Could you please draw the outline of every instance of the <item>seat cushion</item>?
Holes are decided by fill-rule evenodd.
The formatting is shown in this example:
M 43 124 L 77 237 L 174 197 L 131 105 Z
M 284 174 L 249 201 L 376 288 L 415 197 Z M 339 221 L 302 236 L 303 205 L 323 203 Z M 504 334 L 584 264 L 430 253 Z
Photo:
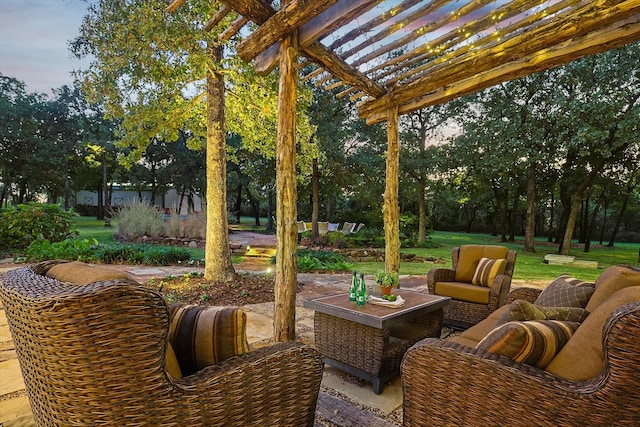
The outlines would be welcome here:
M 552 320 L 543 320 L 539 321 L 510 322 L 500 326 L 492 331 L 475 347 L 492 353 L 504 355 L 517 362 L 523 363 L 541 368 L 545 368 L 570 339 L 578 328 L 580 324 L 576 322 L 568 322 Z
M 473 285 L 489 287 L 493 284 L 495 277 L 500 274 L 504 273 L 506 266 L 506 259 L 497 259 L 481 258 L 479 261 L 471 282 Z
M 584 308 L 594 292 L 594 288 L 592 283 L 579 281 L 567 275 L 562 275 L 557 278 L 543 290 L 535 301 L 535 305 L 543 307 L 577 307 Z
M 541 307 L 524 300 L 516 300 L 511 303 L 508 310 L 499 318 L 497 324 L 500 325 L 512 321 L 550 320 L 568 321 L 581 323 L 585 320 L 589 313 L 587 310 L 579 307 Z
M 489 304 L 489 298 L 490 288 L 473 285 L 469 283 L 451 282 L 436 282 L 435 287 L 435 294 L 441 296 L 448 296 L 457 300 L 481 304 Z
M 215 307 L 173 304 L 170 308 L 170 318 L 169 341 L 173 347 L 183 375 L 187 376 L 205 367 L 218 363 L 231 357 L 243 354 L 249 350 L 246 334 L 246 315 L 244 311 L 238 308 L 230 307 Z
M 129 276 L 125 273 L 102 267 L 88 264 L 83 262 L 75 261 L 71 262 L 65 262 L 57 264 L 52 267 L 47 271 L 46 276 L 53 279 L 63 282 L 67 282 L 82 285 L 86 285 L 95 282 L 119 279 L 126 280 L 130 280 Z
M 604 368 L 603 328 L 610 315 L 619 308 L 628 303 L 640 301 L 640 287 L 634 286 L 625 288 L 617 292 L 590 313 L 573 337 L 551 362 L 546 370 L 563 378 L 574 381 L 588 380 L 597 377 Z
M 592 311 L 595 309 L 612 295 L 623 288 L 631 286 L 640 286 L 640 271 L 628 267 L 620 266 L 614 266 L 607 269 L 596 279 L 594 292 L 586 307 L 587 310 Z
M 508 252 L 508 248 L 502 246 L 486 245 L 461 245 L 459 249 L 459 253 L 455 276 L 455 280 L 458 282 L 471 283 L 473 276 L 475 273 L 479 262 L 481 258 L 498 259 L 505 259 Z

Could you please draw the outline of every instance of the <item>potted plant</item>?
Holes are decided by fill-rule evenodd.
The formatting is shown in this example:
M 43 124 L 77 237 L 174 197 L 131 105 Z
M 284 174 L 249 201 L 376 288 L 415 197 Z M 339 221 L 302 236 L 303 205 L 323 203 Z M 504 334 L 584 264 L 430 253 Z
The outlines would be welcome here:
M 388 295 L 391 293 L 391 289 L 398 286 L 399 281 L 399 277 L 398 273 L 394 272 L 387 272 L 382 270 L 378 270 L 374 275 L 375 281 L 380 287 L 381 291 L 383 295 Z

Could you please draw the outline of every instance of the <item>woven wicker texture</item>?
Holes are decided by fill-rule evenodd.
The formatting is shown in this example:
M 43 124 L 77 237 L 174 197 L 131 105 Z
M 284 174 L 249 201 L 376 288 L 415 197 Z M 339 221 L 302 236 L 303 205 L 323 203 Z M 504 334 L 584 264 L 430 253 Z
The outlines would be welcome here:
M 489 300 L 489 304 L 481 304 L 452 299 L 449 305 L 444 308 L 444 318 L 445 323 L 468 327 L 473 325 L 484 319 L 490 314 L 505 303 L 506 298 L 509 293 L 517 254 L 517 251 L 508 251 L 506 256 L 507 264 L 503 274 L 498 274 L 490 286 Z M 427 277 L 427 282 L 429 293 L 436 295 L 435 288 L 437 282 L 451 282 L 455 281 L 455 272 L 459 258 L 460 248 L 457 247 L 452 249 L 452 269 L 433 269 L 428 272 Z
M 640 362 L 640 302 L 624 305 L 610 317 L 604 329 L 603 337 L 606 357 L 605 369 L 596 379 L 583 382 L 571 382 L 550 374 L 540 369 L 512 361 L 508 358 L 437 339 L 425 339 L 409 349 L 402 363 L 404 422 L 405 427 L 447 425 L 515 426 L 556 426 L 560 425 L 589 426 L 640 426 Z
M 442 315 L 439 310 L 401 323 L 398 327 L 390 330 L 382 330 L 322 313 L 316 311 L 314 321 L 314 330 L 316 346 L 323 356 L 335 359 L 375 376 L 380 376 L 398 369 L 401 361 L 407 349 L 416 342 L 426 337 L 439 337 L 442 329 Z
M 165 350 L 169 321 L 168 309 L 160 294 L 140 285 L 119 281 L 101 282 L 80 286 L 58 282 L 35 273 L 46 271 L 46 264 L 9 271 L 0 278 L 0 291 L 36 423 L 40 426 L 100 425 L 179 426 L 312 425 L 323 367 L 319 354 L 311 347 L 295 342 L 283 343 L 234 357 L 179 380 L 172 380 L 165 372 Z

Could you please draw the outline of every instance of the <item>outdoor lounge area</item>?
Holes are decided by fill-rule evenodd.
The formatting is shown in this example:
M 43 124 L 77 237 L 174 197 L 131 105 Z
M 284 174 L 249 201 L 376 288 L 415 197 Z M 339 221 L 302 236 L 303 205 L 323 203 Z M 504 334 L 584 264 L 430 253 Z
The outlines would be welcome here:
M 375 394 L 369 381 L 354 379 L 339 369 L 318 364 L 322 355 L 315 348 L 313 310 L 305 309 L 306 301 L 321 300 L 342 291 L 348 275 L 312 275 L 300 278 L 309 284 L 299 298 L 299 343 L 273 345 L 268 338 L 271 332 L 268 315 L 269 304 L 207 317 L 222 325 L 232 322 L 243 333 L 226 344 L 238 355 L 213 357 L 214 369 L 194 365 L 197 373 L 190 375 L 186 369 L 182 381 L 171 371 L 169 355 L 152 342 L 166 336 L 179 349 L 179 329 L 134 332 L 136 324 L 148 325 L 160 306 L 147 301 L 148 287 L 141 294 L 121 270 L 101 270 L 103 283 L 91 283 L 85 268 L 80 275 L 88 285 L 70 285 L 45 276 L 54 264 L 46 262 L 29 267 L 15 268 L 3 275 L 0 295 L 25 379 L 26 388 L 38 425 L 69 425 L 74 418 L 90 425 L 112 424 L 121 412 L 124 425 L 132 420 L 131 407 L 144 425 L 157 425 L 157 419 L 166 420 L 167 412 L 159 409 L 176 397 L 183 403 L 169 411 L 178 423 L 207 399 L 225 402 L 224 409 L 190 421 L 189 425 L 421 425 L 531 425 L 531 419 L 520 417 L 524 410 L 535 414 L 537 425 L 637 425 L 640 415 L 640 398 L 637 371 L 640 358 L 640 270 L 621 266 L 607 268 L 593 284 L 562 275 L 543 289 L 512 287 L 504 304 L 484 320 L 459 334 L 444 331 L 448 339 L 426 338 L 405 350 L 400 378 L 392 378 L 380 395 Z M 412 291 L 427 295 L 426 276 L 403 277 L 404 298 L 410 302 Z M 180 318 L 184 327 L 194 327 L 189 312 L 172 307 L 157 319 Z M 473 396 L 493 390 L 502 403 L 490 410 Z M 147 410 L 149 392 L 139 392 L 148 381 L 166 382 Z M 278 402 L 260 404 L 260 393 L 273 394 L 274 387 L 296 390 L 293 396 L 280 392 Z M 30 414 L 21 414 L 3 425 L 34 425 Z M 251 404 L 241 397 L 232 406 L 216 390 L 241 396 L 249 391 Z M 362 411 L 366 407 L 396 415 L 395 422 Z M 133 306 L 154 308 L 146 321 Z M 153 362 L 141 364 L 141 354 L 153 355 Z M 540 405 L 532 406 L 531 396 L 539 396 Z M 191 389 L 194 394 L 189 406 L 184 403 Z M 107 312 L 118 313 L 117 319 L 102 315 Z M 117 395 L 118 406 L 108 406 Z M 100 402 L 97 412 L 89 402 Z M 118 303 L 107 302 L 117 294 Z M 177 350 L 178 361 L 185 353 Z M 137 316 L 124 316 L 129 310 Z M 114 363 L 105 371 L 105 363 Z M 527 333 L 529 326 L 538 330 Z

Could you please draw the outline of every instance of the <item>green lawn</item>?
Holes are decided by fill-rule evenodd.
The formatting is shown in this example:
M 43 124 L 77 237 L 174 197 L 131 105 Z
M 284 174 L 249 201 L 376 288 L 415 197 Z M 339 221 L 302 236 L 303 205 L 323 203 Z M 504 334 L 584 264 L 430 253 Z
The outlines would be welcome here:
M 451 266 L 451 249 L 456 246 L 467 244 L 488 244 L 503 245 L 518 251 L 513 279 L 551 280 L 561 274 L 566 273 L 584 280 L 593 280 L 601 273 L 603 268 L 618 264 L 639 266 L 638 255 L 639 243 L 616 243 L 614 248 L 600 247 L 594 242 L 589 253 L 584 253 L 581 248 L 574 248 L 571 254 L 578 260 L 598 261 L 600 269 L 592 269 L 580 267 L 548 265 L 543 263 L 544 256 L 549 253 L 557 253 L 556 247 L 548 244 L 545 239 L 539 238 L 535 253 L 524 253 L 520 237 L 518 243 L 509 242 L 501 243 L 497 237 L 483 234 L 474 234 L 443 232 L 434 232 L 431 237 L 434 248 L 403 248 L 401 252 L 414 253 L 421 256 L 441 257 L 445 260 L 445 264 L 417 263 L 402 262 L 400 268 L 400 274 L 426 274 L 429 269 L 438 267 L 447 268 Z M 77 224 L 81 238 L 94 238 L 103 243 L 113 243 L 114 224 L 110 227 L 104 227 L 104 222 L 91 217 L 77 217 Z M 365 274 L 372 274 L 385 267 L 383 263 L 365 262 L 354 264 L 354 269 Z M 253 218 L 242 217 L 241 224 L 233 225 L 232 228 L 258 231 L 264 231 L 266 219 L 262 220 L 262 227 L 255 227 Z M 188 249 L 193 259 L 204 259 L 204 251 L 200 249 Z M 236 265 L 243 259 L 235 255 L 232 260 Z

